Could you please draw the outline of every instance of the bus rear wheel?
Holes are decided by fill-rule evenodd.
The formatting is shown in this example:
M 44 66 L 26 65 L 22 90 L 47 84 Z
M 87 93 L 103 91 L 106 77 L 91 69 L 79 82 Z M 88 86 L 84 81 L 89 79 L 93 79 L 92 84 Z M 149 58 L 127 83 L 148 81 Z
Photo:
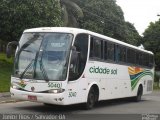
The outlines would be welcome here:
M 88 109 L 92 109 L 94 106 L 96 102 L 96 97 L 95 90 L 92 88 L 91 88 L 88 95 L 87 101 L 85 105 L 85 108 Z
M 141 101 L 142 96 L 143 92 L 143 88 L 142 85 L 140 85 L 137 92 L 137 96 L 135 98 L 136 103 L 137 102 Z

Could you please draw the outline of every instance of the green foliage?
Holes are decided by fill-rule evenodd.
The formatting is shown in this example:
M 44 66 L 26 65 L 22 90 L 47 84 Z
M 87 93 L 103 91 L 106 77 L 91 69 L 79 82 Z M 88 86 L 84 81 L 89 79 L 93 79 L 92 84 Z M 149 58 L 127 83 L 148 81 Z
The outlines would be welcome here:
M 160 82 L 154 82 L 153 87 L 154 90 L 160 90 L 159 83 Z
M 10 81 L 13 65 L 13 58 L 9 59 L 6 58 L 5 54 L 2 54 L 1 52 L 0 57 L 0 92 L 5 92 L 9 91 L 10 85 Z
M 146 49 L 152 51 L 155 55 L 155 61 L 157 66 L 156 67 L 157 70 L 160 70 L 160 20 L 154 23 L 151 22 L 149 26 L 145 31 L 143 34 L 144 35 L 143 39 L 142 43 L 143 42 Z
M 134 45 L 138 45 L 139 41 L 141 38 L 134 26 L 134 25 L 128 22 L 125 22 L 123 14 L 123 12 L 120 7 L 120 6 L 117 5 L 115 0 L 88 0 L 82 1 L 78 0 L 74 0 L 82 9 L 84 13 L 84 17 L 81 19 L 79 19 L 80 25 L 80 27 L 86 29 L 106 35 L 120 40 Z
M 83 16 L 83 12 L 81 8 L 73 1 L 69 0 L 60 0 L 60 1 L 62 12 L 63 26 L 74 27 L 78 27 L 79 25 L 77 21 L 78 18 L 82 18 Z
M 124 36 L 124 38 L 125 36 L 124 41 L 133 45 L 139 46 L 141 44 L 141 40 L 142 38 L 137 31 L 133 24 L 129 23 L 130 22 L 125 22 L 125 28 L 126 26 L 125 30 L 124 34 L 125 32 Z
M 18 40 L 24 29 L 38 27 L 47 27 L 61 26 L 61 11 L 60 6 L 58 1 L 52 0 L 1 0 L 0 3 L 0 37 L 1 39 L 9 41 Z
M 47 27 L 62 26 L 63 22 L 63 26 L 78 27 L 86 29 L 106 35 L 123 41 L 132 44 L 136 45 L 139 43 L 140 37 L 133 24 L 129 23 L 124 20 L 123 12 L 119 6 L 117 5 L 115 0 L 87 0 L 83 1 L 79 0 L 24 0 L 1 0 L 0 3 L 0 38 L 4 40 L 9 41 L 18 40 L 24 29 L 38 27 Z

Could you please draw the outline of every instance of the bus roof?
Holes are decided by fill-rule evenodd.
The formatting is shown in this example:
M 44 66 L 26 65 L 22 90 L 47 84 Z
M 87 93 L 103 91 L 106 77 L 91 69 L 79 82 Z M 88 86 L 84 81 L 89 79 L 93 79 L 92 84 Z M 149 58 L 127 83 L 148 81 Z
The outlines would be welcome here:
M 75 34 L 84 33 L 95 36 L 100 38 L 105 39 L 112 42 L 122 45 L 135 49 L 141 51 L 148 53 L 153 55 L 154 54 L 150 51 L 145 50 L 133 45 L 123 42 L 113 38 L 109 37 L 93 32 L 90 32 L 92 31 L 77 28 L 63 27 L 39 27 L 41 28 L 37 28 L 27 29 L 25 30 L 24 33 L 29 32 L 57 32 L 70 33 Z

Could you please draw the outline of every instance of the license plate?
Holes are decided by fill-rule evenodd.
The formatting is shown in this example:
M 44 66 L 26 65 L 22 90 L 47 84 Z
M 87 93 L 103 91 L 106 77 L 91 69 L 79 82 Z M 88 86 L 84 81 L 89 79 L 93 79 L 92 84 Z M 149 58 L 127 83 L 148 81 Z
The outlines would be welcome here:
M 33 101 L 37 101 L 37 96 L 34 96 L 28 95 L 28 100 Z

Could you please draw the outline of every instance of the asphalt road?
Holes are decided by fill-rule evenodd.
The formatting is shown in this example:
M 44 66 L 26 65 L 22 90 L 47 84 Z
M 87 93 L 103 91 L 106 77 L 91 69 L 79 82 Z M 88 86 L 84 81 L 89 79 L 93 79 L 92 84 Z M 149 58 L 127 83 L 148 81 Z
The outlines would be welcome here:
M 10 103 L 0 104 L 0 115 L 1 113 L 0 119 L 4 119 L 6 117 L 1 115 L 10 114 L 20 114 L 39 115 L 43 114 L 50 115 L 56 115 L 56 117 L 51 119 L 74 119 L 72 120 L 79 119 L 84 119 L 84 118 L 93 120 L 99 118 L 99 120 L 109 118 L 107 119 L 122 120 L 129 120 L 135 120 L 140 119 L 140 120 L 144 117 L 148 118 L 152 117 L 157 118 L 153 120 L 160 120 L 160 116 L 158 116 L 158 114 L 160 115 L 160 91 L 154 91 L 152 94 L 145 96 L 142 97 L 142 101 L 137 103 L 129 100 L 130 99 L 119 99 L 115 100 L 103 101 L 97 104 L 94 109 L 90 110 L 85 110 L 80 106 L 82 105 L 66 106 L 46 106 L 41 103 L 27 102 L 22 102 Z M 60 115 L 60 118 L 57 118 L 57 115 Z M 36 119 L 42 119 L 37 117 Z M 34 116 L 34 120 L 35 118 L 37 116 Z M 142 120 L 148 120 L 144 119 Z M 153 119 L 147 119 L 151 120 Z M 148 115 L 147 117 L 145 116 Z

